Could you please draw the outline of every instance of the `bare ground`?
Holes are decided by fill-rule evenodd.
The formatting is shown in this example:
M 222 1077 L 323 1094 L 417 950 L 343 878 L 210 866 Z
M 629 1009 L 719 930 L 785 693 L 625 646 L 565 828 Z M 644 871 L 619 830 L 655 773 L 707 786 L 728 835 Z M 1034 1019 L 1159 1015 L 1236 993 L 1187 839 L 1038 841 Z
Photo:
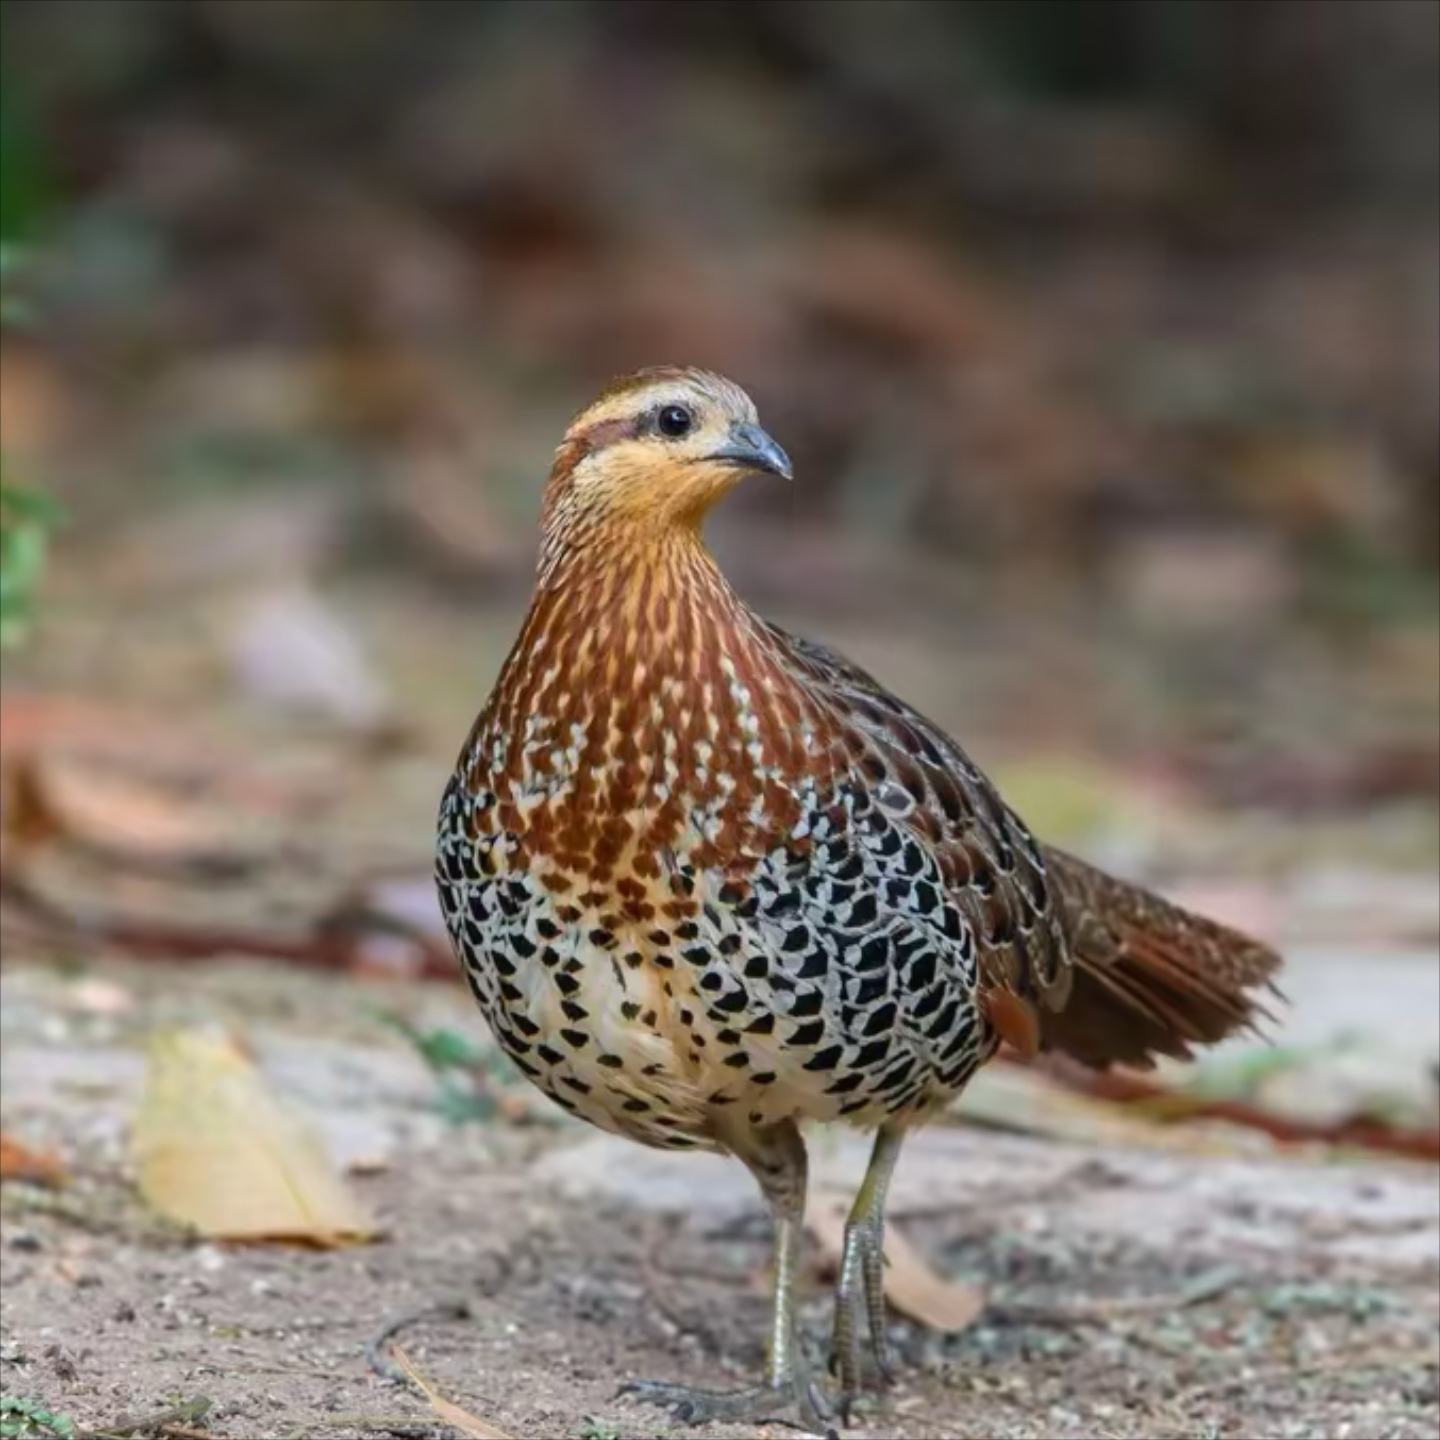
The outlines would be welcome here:
M 461 1301 L 465 1316 L 436 1310 L 403 1330 L 400 1343 L 443 1395 L 515 1437 L 783 1435 L 784 1426 L 686 1428 L 615 1393 L 629 1375 L 738 1386 L 762 1363 L 767 1228 L 740 1169 L 711 1157 L 655 1156 L 572 1125 L 447 1125 L 434 1115 L 431 1077 L 372 1012 L 393 1005 L 424 1023 L 466 1024 L 465 999 L 441 987 L 374 986 L 239 962 L 215 967 L 177 991 L 170 968 L 107 967 L 136 1003 L 119 1018 L 84 1014 L 74 976 L 53 968 L 12 969 L 4 979 L 6 1122 L 69 1158 L 76 1178 L 58 1195 L 7 1184 L 0 1236 L 4 1264 L 2 1386 L 103 1430 L 203 1395 L 209 1433 L 224 1437 L 449 1435 L 419 1395 L 369 1373 L 363 1346 L 388 1319 Z M 939 1272 L 986 1283 L 991 1309 L 966 1333 L 945 1338 L 896 1322 L 902 1382 L 845 1432 L 860 1437 L 1430 1437 L 1438 1432 L 1440 1192 L 1428 1167 L 1113 1150 L 947 1127 L 916 1137 L 898 1175 L 892 1213 Z M 144 1072 L 137 1041 L 155 1021 L 205 1014 L 243 1024 L 277 1089 L 319 1125 L 387 1226 L 380 1243 L 341 1251 L 214 1246 L 167 1234 L 137 1209 L 124 1182 L 123 1136 Z M 864 1150 L 846 1137 L 819 1136 L 812 1147 L 819 1186 L 853 1184 Z M 803 1322 L 818 1341 L 829 1313 L 819 1268 L 808 1276 Z

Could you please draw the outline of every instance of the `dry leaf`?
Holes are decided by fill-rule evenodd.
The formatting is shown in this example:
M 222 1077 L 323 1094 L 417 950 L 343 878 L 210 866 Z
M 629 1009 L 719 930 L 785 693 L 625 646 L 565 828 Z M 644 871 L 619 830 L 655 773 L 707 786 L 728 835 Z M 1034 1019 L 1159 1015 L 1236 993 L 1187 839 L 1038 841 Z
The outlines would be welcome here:
M 152 1043 L 144 1097 L 132 1133 L 131 1148 L 144 1196 L 157 1211 L 212 1238 L 240 1240 L 296 1240 L 321 1245 L 352 1243 L 375 1237 L 378 1229 L 371 1217 L 346 1186 L 313 1134 L 282 1107 L 234 1037 L 205 1030 L 166 1031 Z
M 1234 1129 L 1211 1126 L 1167 1126 L 1128 1111 L 1123 1107 L 1063 1088 L 1049 1072 L 1054 1062 L 1047 1059 L 1044 1068 L 1003 1063 L 983 1068 L 940 1119 L 1065 1140 L 1070 1143 L 1165 1151 L 1196 1155 L 1233 1155 L 1254 1153 L 1259 1141 Z
M 54 1186 L 62 1184 L 65 1177 L 63 1162 L 51 1154 L 34 1151 L 0 1131 L 0 1180 L 24 1180 L 39 1184 Z
M 39 750 L 16 756 L 7 773 L 7 832 L 21 845 L 52 838 L 63 839 L 150 864 L 236 864 L 252 858 L 237 846 L 235 812 L 219 809 L 118 769 L 113 764 L 72 754 Z
M 949 1282 L 937 1275 L 920 1255 L 892 1225 L 887 1225 L 884 1242 L 884 1291 L 889 1302 L 904 1315 L 944 1334 L 962 1331 L 975 1322 L 984 1308 L 985 1292 L 975 1287 Z M 849 1205 L 843 1196 L 821 1191 L 811 1195 L 806 1211 L 806 1224 L 819 1243 L 827 1261 L 837 1269 L 843 1254 L 845 1223 Z
M 425 1396 L 437 1418 L 475 1440 L 512 1440 L 507 1434 L 439 1395 L 398 1346 L 392 1346 L 392 1355 L 397 1365 Z

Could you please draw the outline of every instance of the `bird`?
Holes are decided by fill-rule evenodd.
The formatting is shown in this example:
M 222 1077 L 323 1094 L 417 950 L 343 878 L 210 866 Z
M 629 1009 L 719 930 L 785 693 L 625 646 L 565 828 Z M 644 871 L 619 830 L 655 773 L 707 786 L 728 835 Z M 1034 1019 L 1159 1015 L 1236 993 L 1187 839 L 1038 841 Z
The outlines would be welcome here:
M 952 1102 L 1003 1043 L 1026 1057 L 1053 1050 L 1091 1067 L 1152 1065 L 1261 1023 L 1281 958 L 1269 947 L 1038 841 L 956 740 L 843 655 L 760 618 L 728 583 L 702 537 L 704 517 L 744 476 L 792 477 L 792 464 L 738 384 L 702 369 L 662 366 L 616 379 L 566 429 L 544 489 L 534 593 L 517 639 L 464 743 L 440 803 L 435 863 L 439 902 L 461 969 L 501 1048 L 537 1087 L 572 1115 L 651 1147 L 719 1152 L 740 1159 L 754 1175 L 774 1221 L 775 1266 L 764 1378 L 754 1387 L 724 1392 L 638 1379 L 624 1389 L 688 1422 L 779 1417 L 825 1433 L 870 1382 L 893 1379 L 883 1288 L 885 1198 L 906 1134 Z M 831 1342 L 834 1395 L 811 1374 L 797 1340 L 795 1308 L 808 1176 L 803 1126 L 840 1121 L 874 1133 L 872 1157 L 846 1223 Z

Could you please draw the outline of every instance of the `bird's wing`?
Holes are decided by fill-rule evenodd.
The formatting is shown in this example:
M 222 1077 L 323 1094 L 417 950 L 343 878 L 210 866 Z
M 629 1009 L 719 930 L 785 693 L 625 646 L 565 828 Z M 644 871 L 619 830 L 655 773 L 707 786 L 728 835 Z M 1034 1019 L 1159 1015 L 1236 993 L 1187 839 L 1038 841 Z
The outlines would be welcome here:
M 1004 804 L 993 785 L 955 741 L 852 662 L 832 650 L 771 625 L 771 637 L 786 649 L 803 684 L 824 703 L 844 734 L 856 775 L 888 813 L 897 816 L 932 850 L 951 895 L 973 928 L 984 989 L 1003 992 L 1042 1011 L 1058 1010 L 1066 1004 L 1073 978 L 1063 925 L 1043 850 L 1019 817 Z M 1004 1014 L 998 1027 L 1006 1034 Z
M 1017 1049 L 1058 1049 L 1090 1065 L 1149 1066 L 1157 1054 L 1188 1058 L 1195 1044 L 1211 1044 L 1265 1014 L 1254 992 L 1269 985 L 1281 962 L 1277 954 L 1257 941 L 1121 880 L 1035 838 L 956 742 L 857 666 L 828 648 L 771 627 L 772 636 L 787 649 L 805 684 L 825 701 L 845 734 L 859 776 L 930 845 L 976 935 L 982 983 L 992 1024 Z

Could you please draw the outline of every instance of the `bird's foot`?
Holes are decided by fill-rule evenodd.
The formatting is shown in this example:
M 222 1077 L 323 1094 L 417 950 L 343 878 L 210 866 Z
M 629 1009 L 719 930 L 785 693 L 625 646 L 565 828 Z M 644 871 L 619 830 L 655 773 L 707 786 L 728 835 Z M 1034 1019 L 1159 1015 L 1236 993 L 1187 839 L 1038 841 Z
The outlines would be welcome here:
M 894 1384 L 895 1372 L 887 1333 L 883 1281 L 883 1229 L 874 1221 L 853 1221 L 847 1226 L 836 1294 L 831 1366 L 840 1384 L 835 1410 L 848 1423 L 850 1409 L 862 1391 L 862 1369 L 866 1354 L 882 1386 Z
M 816 1385 L 801 1374 L 793 1382 L 764 1385 L 738 1391 L 710 1391 L 672 1383 L 641 1380 L 627 1382 L 618 1392 L 669 1409 L 676 1420 L 696 1425 L 721 1420 L 764 1420 L 794 1423 L 817 1435 L 834 1438 L 835 1433 L 829 1422 L 830 1408 Z

